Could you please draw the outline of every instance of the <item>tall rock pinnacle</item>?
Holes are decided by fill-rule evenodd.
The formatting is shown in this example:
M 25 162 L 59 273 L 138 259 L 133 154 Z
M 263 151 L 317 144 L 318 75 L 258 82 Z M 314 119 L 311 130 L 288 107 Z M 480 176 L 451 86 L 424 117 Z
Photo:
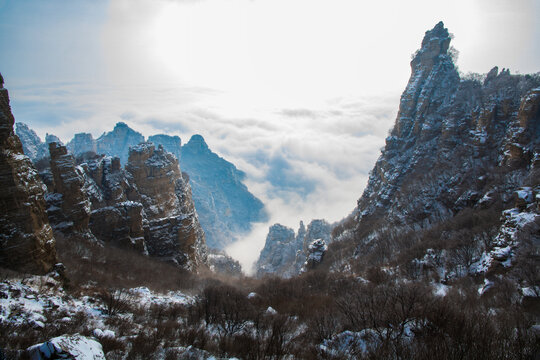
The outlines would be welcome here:
M 440 105 L 448 94 L 459 85 L 459 75 L 448 52 L 451 37 L 441 21 L 433 29 L 426 32 L 421 47 L 416 53 L 411 63 L 412 73 L 406 88 L 401 97 L 400 106 L 396 126 L 391 134 L 400 137 L 417 134 L 422 130 L 428 107 L 432 110 Z
M 22 144 L 13 131 L 14 119 L 9 103 L 8 90 L 3 88 L 3 80 L 0 75 L 0 266 L 22 271 L 41 273 L 49 271 L 56 262 L 55 240 L 47 217 L 44 197 L 45 187 L 32 163 L 28 157 L 23 154 Z

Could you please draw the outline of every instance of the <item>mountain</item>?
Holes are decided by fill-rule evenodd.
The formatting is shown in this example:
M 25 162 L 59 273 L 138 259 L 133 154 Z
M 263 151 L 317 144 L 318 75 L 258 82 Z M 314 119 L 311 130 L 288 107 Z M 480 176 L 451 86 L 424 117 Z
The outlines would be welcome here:
M 261 277 L 265 275 L 275 275 L 288 278 L 298 275 L 308 269 L 313 268 L 322 261 L 323 256 L 332 240 L 331 235 L 332 227 L 329 223 L 322 219 L 316 219 L 308 223 L 307 232 L 302 220 L 296 235 L 294 230 L 280 224 L 275 224 L 270 227 L 266 240 L 265 245 L 255 265 L 257 277 Z
M 401 98 L 396 122 L 370 175 L 368 183 L 355 211 L 355 220 L 335 232 L 334 246 L 330 246 L 324 262 L 328 268 L 364 272 L 374 266 L 387 266 L 406 277 L 433 276 L 440 281 L 448 281 L 470 274 L 484 276 L 494 282 L 493 274 L 513 272 L 513 264 L 525 264 L 539 251 L 540 145 L 540 75 L 511 75 L 509 70 L 494 68 L 486 75 L 461 78 L 449 54 L 450 34 L 441 22 L 425 34 L 421 47 L 411 61 L 411 77 Z
M 177 159 L 181 160 L 181 140 L 179 136 L 173 136 L 162 134 L 155 135 L 149 136 L 148 141 L 153 143 L 157 146 L 161 145 L 167 151 L 173 154 Z
M 120 158 L 121 163 L 125 165 L 127 162 L 129 153 L 129 149 L 131 146 L 135 146 L 145 141 L 144 135 L 132 129 L 126 124 L 122 122 L 118 122 L 115 126 L 113 130 L 100 136 L 96 141 L 97 151 L 98 154 L 103 154 L 111 156 L 116 156 Z
M 267 217 L 263 203 L 252 194 L 243 183 L 246 174 L 239 170 L 231 163 L 220 157 L 210 150 L 203 137 L 195 134 L 182 148 L 181 155 L 181 161 L 183 168 L 189 175 L 189 179 L 192 186 L 194 200 L 200 217 L 200 221 L 206 233 L 208 245 L 215 248 L 222 249 L 234 241 L 238 235 L 250 231 L 252 223 L 266 221 Z
M 161 147 L 157 148 L 151 143 L 143 143 L 130 148 L 128 164 L 126 166 L 126 171 L 138 190 L 148 224 L 145 234 L 146 246 L 150 255 L 166 258 L 178 263 L 191 270 L 201 267 L 207 260 L 206 244 L 204 231 L 199 224 L 198 217 L 192 198 L 191 189 L 186 176 L 180 171 L 177 159 Z
M 66 144 L 67 148 L 72 154 L 76 156 L 89 152 L 97 153 L 97 142 L 90 133 L 77 133 L 71 141 Z
M 22 143 L 24 154 L 28 156 L 33 162 L 35 162 L 47 156 L 48 154 L 48 144 L 55 142 L 59 144 L 63 144 L 62 143 L 59 138 L 52 134 L 46 134 L 45 142 L 42 142 L 38 135 L 24 123 L 16 122 L 16 133 Z
M 8 91 L 3 86 L 3 80 L 0 74 L 0 210 L 0 266 L 20 271 L 36 273 L 45 273 L 52 269 L 57 261 L 54 236 L 46 212 L 46 204 L 44 199 L 45 187 L 30 159 L 24 155 L 21 142 L 13 130 L 14 118 L 11 111 Z
M 199 220 L 206 234 L 207 244 L 212 248 L 223 249 L 235 240 L 242 234 L 250 230 L 253 222 L 266 221 L 267 215 L 261 201 L 251 194 L 243 183 L 246 175 L 231 163 L 211 151 L 201 135 L 194 135 L 188 143 L 182 146 L 180 137 L 161 134 L 149 136 L 148 141 L 160 146 L 180 160 L 182 168 L 188 175 L 193 193 L 193 199 L 199 215 Z M 71 154 L 78 156 L 91 152 L 119 158 L 122 165 L 126 165 L 128 160 L 129 148 L 145 141 L 144 136 L 132 129 L 126 123 L 118 122 L 112 131 L 104 134 L 96 140 L 88 133 L 75 134 L 74 138 L 66 145 Z M 21 123 L 21 129 L 25 134 L 23 143 L 29 153 L 36 153 L 33 149 L 43 146 L 36 134 L 25 125 Z

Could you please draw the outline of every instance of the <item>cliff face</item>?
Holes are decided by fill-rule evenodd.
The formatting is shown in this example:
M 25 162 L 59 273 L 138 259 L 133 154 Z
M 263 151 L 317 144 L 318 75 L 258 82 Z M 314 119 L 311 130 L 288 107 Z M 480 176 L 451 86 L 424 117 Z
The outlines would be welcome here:
M 280 276 L 288 278 L 300 274 L 302 271 L 314 268 L 317 264 L 321 262 L 328 245 L 331 241 L 331 225 L 324 220 L 320 219 L 316 219 L 309 223 L 306 231 L 304 224 L 301 220 L 300 224 L 296 237 L 294 230 L 279 224 L 275 224 L 270 227 L 264 247 L 255 266 L 257 275 L 259 277 L 269 274 Z
M 360 218 L 382 213 L 387 215 L 393 223 L 424 227 L 434 222 L 451 216 L 462 207 L 468 192 L 485 193 L 490 170 L 495 171 L 508 160 L 529 158 L 533 156 L 535 145 L 522 138 L 526 145 L 510 139 L 520 133 L 534 133 L 535 129 L 520 125 L 518 114 L 522 98 L 534 97 L 534 87 L 538 86 L 538 78 L 526 76 L 512 76 L 507 70 L 499 73 L 496 67 L 490 72 L 483 83 L 472 80 L 460 80 L 451 58 L 447 51 L 450 39 L 447 31 L 440 22 L 433 30 L 427 32 L 421 48 L 411 63 L 412 73 L 406 89 L 401 98 L 400 107 L 394 128 L 386 141 L 386 145 L 372 172 L 367 186 L 358 204 Z M 526 94 L 532 90 L 531 96 Z
M 23 152 L 22 144 L 13 131 L 14 120 L 9 103 L 9 94 L 1 82 L 0 87 L 0 266 L 22 271 L 41 273 L 49 271 L 56 262 L 55 241 L 46 213 L 46 204 L 44 198 L 45 187 L 31 161 Z
M 367 187 L 358 202 L 355 231 L 337 234 L 347 250 L 329 248 L 329 266 L 345 270 L 364 264 L 382 264 L 397 260 L 398 254 L 412 268 L 423 261 L 423 256 L 436 256 L 443 269 L 438 275 L 448 278 L 480 271 L 479 264 L 497 249 L 506 248 L 506 255 L 499 258 L 500 262 L 509 261 L 519 252 L 519 241 L 497 243 L 493 234 L 504 230 L 499 219 L 502 210 L 514 208 L 515 194 L 525 188 L 535 194 L 539 192 L 538 160 L 540 152 L 539 107 L 540 77 L 536 75 L 511 75 L 509 71 L 493 68 L 485 77 L 477 76 L 470 79 L 461 79 L 448 52 L 450 40 L 449 31 L 440 23 L 425 34 L 421 47 L 411 62 L 411 77 L 401 98 L 396 123 L 371 173 Z M 526 211 L 529 227 L 540 220 L 537 209 L 530 205 L 527 210 L 516 210 L 518 214 Z M 345 261 L 337 259 L 347 251 L 353 259 Z M 461 227 L 455 224 L 470 221 Z
M 146 246 L 150 255 L 172 260 L 187 269 L 196 269 L 206 262 L 207 255 L 204 231 L 200 226 L 191 195 L 191 189 L 186 175 L 182 174 L 178 165 L 178 161 L 172 154 L 168 153 L 160 146 L 157 150 L 152 143 L 143 143 L 130 149 L 129 158 L 126 170 L 129 179 L 136 186 L 148 224 L 145 233 Z
M 144 232 L 144 227 L 146 222 L 145 215 L 136 187 L 128 181 L 126 172 L 121 168 L 120 159 L 102 155 L 81 159 L 81 165 L 85 174 L 85 191 L 92 204 L 92 210 L 90 218 L 90 228 L 93 234 L 99 239 L 126 248 L 132 248 L 142 253 L 147 254 Z
M 52 182 L 48 184 L 50 190 L 45 197 L 48 206 L 47 213 L 52 226 L 54 230 L 60 232 L 71 241 L 82 241 L 93 242 L 97 241 L 89 226 L 91 211 L 91 203 L 85 190 L 85 175 L 83 169 L 76 165 L 73 155 L 69 154 L 65 146 L 53 142 L 49 144 L 50 162 L 50 177 Z
M 251 194 L 242 182 L 246 176 L 233 165 L 210 150 L 202 136 L 194 135 L 187 144 L 182 146 L 181 159 L 182 167 L 189 175 L 193 191 L 193 198 L 199 214 L 201 224 L 206 232 L 208 245 L 215 248 L 222 249 L 234 241 L 238 235 L 250 231 L 252 222 L 266 221 L 267 215 L 261 201 Z

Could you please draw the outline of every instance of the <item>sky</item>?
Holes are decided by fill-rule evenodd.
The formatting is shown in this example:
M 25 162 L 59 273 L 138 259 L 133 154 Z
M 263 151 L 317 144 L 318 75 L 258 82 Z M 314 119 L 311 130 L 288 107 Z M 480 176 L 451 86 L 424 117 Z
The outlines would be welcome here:
M 353 210 L 397 114 L 399 98 L 409 78 L 411 54 L 418 49 L 425 32 L 442 20 L 454 37 L 452 44 L 459 52 L 457 65 L 462 73 L 486 73 L 495 65 L 517 73 L 540 72 L 540 2 L 532 0 L 415 0 L 411 1 L 293 0 L 0 0 L 0 71 L 10 92 L 13 111 L 17 121 L 25 122 L 44 139 L 45 133 L 54 133 L 67 143 L 76 132 L 89 132 L 97 137 L 120 120 L 147 136 L 158 133 L 179 135 L 185 143 L 194 133 L 203 135 L 211 149 L 247 173 L 247 187 L 264 202 L 270 214 L 270 222 L 254 226 L 254 231 L 227 250 L 248 269 L 257 258 L 271 224 L 278 222 L 297 229 L 299 221 L 324 218 L 331 222 L 340 220 Z

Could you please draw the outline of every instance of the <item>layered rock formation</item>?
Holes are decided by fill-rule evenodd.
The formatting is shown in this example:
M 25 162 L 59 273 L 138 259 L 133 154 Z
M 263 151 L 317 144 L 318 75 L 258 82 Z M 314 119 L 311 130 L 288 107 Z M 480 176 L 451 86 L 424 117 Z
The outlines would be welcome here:
M 145 141 L 144 136 L 140 133 L 133 130 L 126 124 L 119 121 L 111 132 L 105 133 L 96 140 L 97 145 L 97 153 L 106 155 L 119 157 L 123 166 L 127 163 L 129 152 L 129 148 Z
M 126 248 L 132 248 L 147 255 L 146 245 L 144 236 L 145 216 L 137 189 L 128 179 L 128 175 L 121 167 L 119 158 L 113 158 L 103 155 L 99 156 L 95 155 L 88 158 L 83 158 L 81 166 L 85 172 L 86 178 L 85 190 L 92 204 L 92 210 L 90 220 L 90 228 L 92 232 L 98 239 Z
M 302 220 L 297 233 L 295 237 L 294 230 L 279 224 L 275 224 L 270 227 L 266 240 L 265 245 L 255 265 L 257 276 L 260 277 L 269 274 L 280 276 L 288 278 L 297 275 L 303 271 L 313 268 L 322 261 L 322 248 L 326 252 L 327 244 L 331 242 L 331 234 L 332 226 L 324 220 L 320 219 L 316 219 L 311 222 L 306 229 Z M 317 245 L 322 242 L 321 246 Z
M 193 193 L 193 199 L 203 228 L 207 235 L 207 242 L 212 248 L 222 249 L 237 239 L 238 235 L 248 232 L 251 228 L 253 222 L 264 221 L 268 218 L 262 202 L 251 194 L 242 182 L 246 175 L 237 169 L 233 164 L 218 156 L 209 149 L 203 138 L 199 135 L 194 136 L 188 143 L 182 146 L 181 139 L 177 136 L 159 134 L 148 137 L 148 141 L 161 146 L 182 162 L 182 168 L 189 176 Z M 79 156 L 89 152 L 120 158 L 122 166 L 127 164 L 129 147 L 144 142 L 144 137 L 124 123 L 116 123 L 114 130 L 104 134 L 96 140 L 89 133 L 79 133 L 67 144 L 67 148 L 73 155 Z M 28 148 L 34 148 L 35 139 L 28 135 Z
M 46 213 L 46 204 L 44 198 L 45 187 L 31 161 L 23 152 L 22 144 L 13 131 L 14 118 L 10 108 L 8 91 L 3 86 L 3 79 L 0 83 L 0 266 L 26 272 L 43 273 L 49 271 L 56 262 L 55 241 Z
M 56 231 L 60 231 L 73 241 L 80 240 L 95 241 L 95 236 L 90 232 L 89 225 L 91 210 L 91 203 L 85 191 L 85 177 L 82 168 L 76 166 L 73 155 L 69 154 L 66 147 L 53 142 L 49 144 L 50 162 L 50 169 L 52 176 L 52 183 L 50 187 L 50 191 L 46 196 L 48 207 L 47 212 L 52 225 Z
M 438 275 L 449 278 L 477 271 L 479 262 L 497 247 L 510 245 L 503 261 L 510 260 L 517 251 L 518 242 L 496 245 L 490 233 L 504 230 L 495 214 L 513 206 L 513 193 L 523 187 L 537 188 L 539 177 L 538 159 L 540 155 L 539 107 L 540 75 L 511 75 L 508 70 L 494 68 L 482 79 L 478 76 L 467 79 L 461 79 L 449 53 L 450 36 L 443 24 L 439 24 L 425 34 L 420 50 L 416 53 L 411 63 L 412 74 L 401 99 L 395 125 L 370 176 L 368 184 L 362 196 L 358 201 L 356 226 L 345 235 L 337 234 L 343 243 L 339 249 L 330 246 L 328 259 L 330 267 L 344 270 L 368 264 L 380 264 L 395 261 L 399 253 L 400 261 L 419 252 L 437 254 L 439 264 L 444 264 Z M 421 256 L 401 268 L 412 268 L 423 261 Z M 527 210 L 534 215 L 524 216 L 533 222 L 538 222 L 537 210 Z M 474 218 L 474 225 L 460 226 L 454 224 Z M 339 259 L 346 253 L 354 255 L 345 261 Z
M 206 232 L 208 245 L 215 248 L 222 249 L 235 240 L 238 235 L 249 231 L 253 222 L 266 221 L 267 215 L 261 201 L 251 194 L 243 183 L 246 175 L 233 165 L 210 150 L 202 136 L 194 135 L 187 144 L 182 146 L 181 161 L 183 169 L 189 174 L 193 192 L 193 198 L 199 214 L 201 224 Z
M 188 269 L 196 269 L 205 263 L 207 258 L 205 238 L 204 232 L 200 226 L 193 202 L 187 175 L 180 172 L 177 159 L 161 147 L 157 149 L 150 143 L 143 143 L 130 149 L 129 158 L 126 170 L 128 177 L 136 187 L 149 225 L 145 230 L 145 238 L 146 246 L 150 255 L 171 260 Z

